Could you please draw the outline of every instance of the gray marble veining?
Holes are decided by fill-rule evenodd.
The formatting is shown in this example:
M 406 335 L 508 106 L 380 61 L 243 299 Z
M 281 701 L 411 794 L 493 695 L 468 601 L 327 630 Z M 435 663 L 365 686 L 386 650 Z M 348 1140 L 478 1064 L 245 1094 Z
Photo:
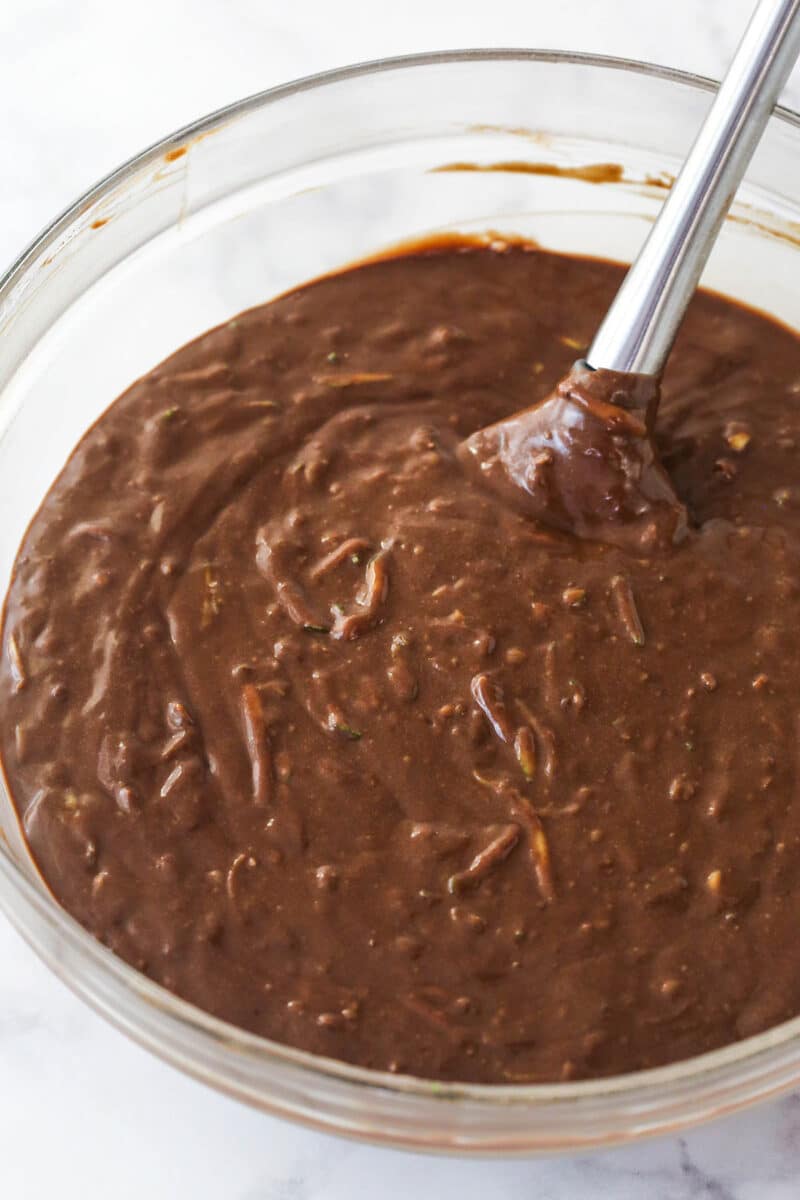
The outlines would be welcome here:
M 791 1200 L 800 1194 L 800 1096 L 792 1096 L 683 1135 L 593 1155 L 536 1161 L 456 1161 L 383 1151 L 318 1135 L 248 1110 L 165 1067 L 103 1023 L 48 972 L 0 917 L 0 1196 L 23 1200 L 109 1196 L 116 1200 L 220 1200 L 347 1200 L 374 1192 L 384 1200 L 413 1196 L 450 1200 L 589 1200 Z M 141 0 L 129 7 L 93 0 L 3 0 L 0 4 L 0 263 L 5 263 L 60 209 L 100 175 L 161 134 L 239 96 L 306 73 L 351 61 L 424 49 L 474 45 L 533 45 L 581 49 L 654 60 L 717 76 L 723 71 L 751 0 L 498 0 L 407 0 L 401 5 L 376 5 L 373 0 L 308 0 L 288 6 L 283 0 Z M 796 73 L 785 98 L 800 104 L 800 82 Z

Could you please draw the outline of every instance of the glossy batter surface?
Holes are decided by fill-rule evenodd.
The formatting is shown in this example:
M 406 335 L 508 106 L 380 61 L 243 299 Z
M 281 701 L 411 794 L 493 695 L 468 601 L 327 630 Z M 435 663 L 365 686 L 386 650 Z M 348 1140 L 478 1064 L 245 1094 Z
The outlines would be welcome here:
M 657 442 L 691 527 L 679 545 L 644 553 L 543 528 L 463 464 L 463 439 L 548 393 L 586 346 L 622 276 L 619 267 L 512 246 L 504 250 L 450 245 L 370 264 L 311 284 L 201 337 L 132 386 L 83 438 L 25 535 L 7 600 L 0 677 L 2 759 L 29 843 L 53 894 L 97 937 L 152 978 L 216 1015 L 274 1039 L 372 1067 L 447 1079 L 517 1082 L 603 1075 L 665 1063 L 731 1042 L 800 1012 L 800 693 L 800 487 L 798 483 L 800 345 L 784 327 L 716 297 L 697 296 L 667 372 Z

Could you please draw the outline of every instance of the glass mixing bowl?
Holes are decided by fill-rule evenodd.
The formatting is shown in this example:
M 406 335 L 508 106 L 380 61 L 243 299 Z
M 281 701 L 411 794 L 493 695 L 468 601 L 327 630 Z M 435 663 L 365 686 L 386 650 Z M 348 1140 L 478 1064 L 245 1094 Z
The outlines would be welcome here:
M 337 71 L 261 94 L 206 118 L 149 149 L 96 186 L 45 231 L 0 281 L 0 574 L 4 588 L 22 534 L 44 493 L 82 432 L 129 382 L 191 337 L 288 287 L 404 239 L 443 229 L 525 235 L 550 248 L 631 260 L 711 99 L 710 82 L 632 62 L 544 52 L 478 51 L 393 60 Z M 216 1020 L 157 986 L 103 948 L 52 900 L 27 854 L 6 792 L 0 792 L 0 905 L 25 939 L 68 985 L 126 1033 L 186 1072 L 253 1105 L 326 1129 L 399 1146 L 465 1152 L 532 1152 L 587 1148 L 670 1130 L 741 1107 L 800 1082 L 800 1018 L 717 1052 L 664 1068 L 598 1081 L 530 1086 L 451 1085 L 364 1070 L 263 1040 Z M 774 115 L 708 266 L 705 283 L 800 327 L 800 117 L 780 110 Z M 447 164 L 500 166 L 504 169 L 436 171 Z M 588 164 L 618 164 L 618 170 L 572 171 Z

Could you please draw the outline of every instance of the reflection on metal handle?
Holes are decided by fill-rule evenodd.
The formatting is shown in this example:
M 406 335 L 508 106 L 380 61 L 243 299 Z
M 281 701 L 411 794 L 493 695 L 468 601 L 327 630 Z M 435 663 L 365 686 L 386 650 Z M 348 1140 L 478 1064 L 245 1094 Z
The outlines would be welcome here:
M 590 367 L 655 375 L 661 372 L 720 226 L 800 49 L 800 0 L 760 0 L 726 76 L 679 175 L 639 255 L 628 272 L 586 356 Z

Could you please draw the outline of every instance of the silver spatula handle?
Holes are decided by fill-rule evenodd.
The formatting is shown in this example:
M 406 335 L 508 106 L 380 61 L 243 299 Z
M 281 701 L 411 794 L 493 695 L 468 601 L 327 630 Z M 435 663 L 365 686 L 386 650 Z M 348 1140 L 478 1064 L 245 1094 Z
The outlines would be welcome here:
M 717 233 L 784 84 L 800 51 L 800 0 L 760 0 L 707 117 L 639 255 L 628 272 L 590 348 L 586 360 L 591 367 L 653 375 L 660 374 Z

